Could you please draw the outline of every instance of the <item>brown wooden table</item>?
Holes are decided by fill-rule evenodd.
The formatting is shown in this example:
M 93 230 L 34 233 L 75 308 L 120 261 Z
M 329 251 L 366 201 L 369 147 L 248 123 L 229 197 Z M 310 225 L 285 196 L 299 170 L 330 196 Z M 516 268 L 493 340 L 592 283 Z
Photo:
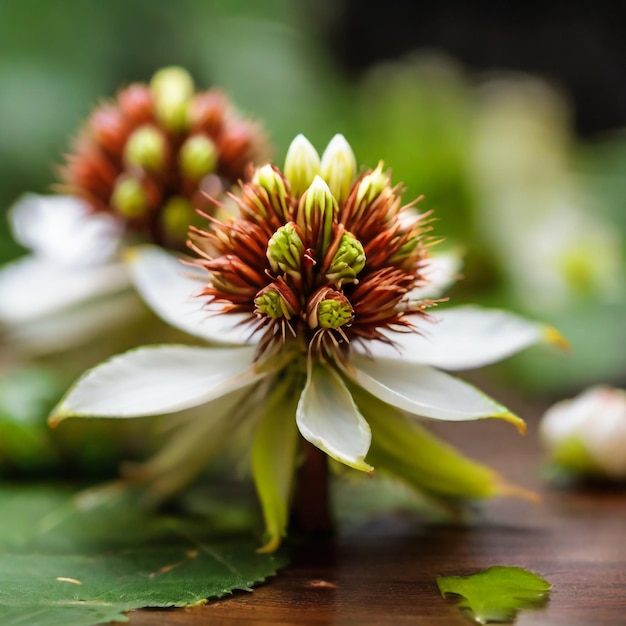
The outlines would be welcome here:
M 347 529 L 334 538 L 313 543 L 297 551 L 291 565 L 252 593 L 238 593 L 198 609 L 146 610 L 131 613 L 131 626 L 251 624 L 258 625 L 321 624 L 415 624 L 421 626 L 466 626 L 470 623 L 453 604 L 440 598 L 435 579 L 437 575 L 466 575 L 493 565 L 518 565 L 539 573 L 554 585 L 549 604 L 543 610 L 521 612 L 515 624 L 522 626 L 626 626 L 626 487 L 558 489 L 545 483 L 541 471 L 543 453 L 536 438 L 539 409 L 524 407 L 518 398 L 508 404 L 530 420 L 528 434 L 522 438 L 508 425 L 493 421 L 479 423 L 438 425 L 436 430 L 469 454 L 495 467 L 513 481 L 538 491 L 544 500 L 541 504 L 505 499 L 491 501 L 482 507 L 481 520 L 469 526 L 439 525 L 390 514 L 375 517 L 357 528 Z

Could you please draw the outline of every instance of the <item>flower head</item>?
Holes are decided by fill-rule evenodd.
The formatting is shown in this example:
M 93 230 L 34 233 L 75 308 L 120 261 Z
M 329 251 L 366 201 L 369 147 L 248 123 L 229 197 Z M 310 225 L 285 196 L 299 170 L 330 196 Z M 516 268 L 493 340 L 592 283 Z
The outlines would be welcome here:
M 149 85 L 137 83 L 122 89 L 114 100 L 102 104 L 95 109 L 76 139 L 61 171 L 62 179 L 61 190 L 84 200 L 92 211 L 112 214 L 122 222 L 127 232 L 170 248 L 181 248 L 185 242 L 187 226 L 195 220 L 194 208 L 210 206 L 210 197 L 216 198 L 240 179 L 246 179 L 248 166 L 264 155 L 264 140 L 256 124 L 236 113 L 224 94 L 216 89 L 197 93 L 191 76 L 181 67 L 168 67 L 157 72 Z M 185 229 L 176 226 L 184 221 Z
M 508 420 L 523 429 L 523 421 L 477 389 L 437 369 L 465 369 L 493 363 L 538 341 L 557 337 L 552 330 L 502 311 L 465 307 L 425 315 L 441 287 L 454 278 L 458 266 L 448 258 L 429 256 L 429 227 L 424 216 L 411 215 L 382 165 L 357 175 L 343 137 L 331 141 L 333 157 L 319 159 L 310 143 L 300 135 L 288 151 L 284 171 L 269 165 L 257 170 L 235 199 L 240 213 L 225 223 L 210 217 L 208 229 L 191 228 L 190 246 L 199 256 L 184 269 L 173 257 L 154 247 L 138 248 L 130 266 L 143 297 L 166 321 L 199 337 L 221 343 L 223 347 L 149 346 L 116 357 L 85 374 L 68 393 L 52 415 L 52 424 L 71 416 L 131 417 L 176 411 L 208 403 L 208 414 L 188 422 L 162 453 L 150 462 L 143 476 L 161 498 L 181 486 L 247 421 L 253 423 L 252 471 L 266 522 L 268 551 L 276 548 L 285 532 L 302 442 L 306 460 L 315 448 L 349 467 L 368 473 L 381 467 L 431 497 L 448 499 L 477 498 L 513 492 L 494 472 L 462 456 L 426 432 L 405 414 L 440 420 L 460 421 L 494 417 Z
M 262 331 L 257 360 L 283 347 L 330 362 L 345 362 L 351 343 L 375 339 L 390 343 L 383 330 L 413 330 L 415 318 L 423 316 L 431 301 L 410 301 L 407 296 L 426 281 L 421 271 L 428 265 L 429 227 L 424 215 L 409 222 L 402 217 L 409 208 L 402 204 L 398 187 L 393 187 L 382 165 L 357 176 L 352 152 L 343 136 L 334 137 L 321 160 L 321 167 L 315 171 L 320 160 L 315 149 L 300 135 L 289 149 L 283 173 L 271 165 L 260 169 L 235 199 L 239 206 L 240 215 L 227 222 L 212 221 L 208 230 L 192 229 L 191 246 L 201 256 L 196 264 L 208 271 L 211 277 L 201 296 L 233 313 L 244 313 L 253 330 Z

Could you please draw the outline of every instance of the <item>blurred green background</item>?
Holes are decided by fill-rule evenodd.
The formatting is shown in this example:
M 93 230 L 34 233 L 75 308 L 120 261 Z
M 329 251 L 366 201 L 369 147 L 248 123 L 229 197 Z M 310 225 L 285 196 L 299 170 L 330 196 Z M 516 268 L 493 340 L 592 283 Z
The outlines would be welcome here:
M 450 293 L 452 303 L 471 301 L 506 307 L 557 326 L 573 345 L 569 355 L 538 348 L 519 356 L 492 372 L 499 380 L 537 398 L 556 399 L 597 381 L 626 385 L 626 295 L 624 238 L 626 231 L 626 137 L 620 129 L 626 118 L 622 88 L 615 85 L 616 66 L 624 68 L 623 49 L 611 37 L 611 13 L 599 22 L 580 11 L 560 22 L 548 7 L 533 18 L 537 33 L 523 31 L 527 15 L 505 17 L 477 4 L 472 14 L 460 2 L 435 8 L 408 2 L 385 2 L 373 13 L 362 3 L 346 0 L 313 2 L 234 0 L 0 0 L 0 264 L 23 253 L 10 237 L 4 213 L 23 192 L 48 192 L 69 140 L 96 104 L 131 81 L 147 81 L 161 66 L 177 64 L 188 68 L 199 88 L 222 85 L 242 111 L 265 123 L 280 163 L 291 139 L 301 131 L 321 150 L 336 131 L 347 136 L 362 166 L 375 166 L 382 158 L 407 189 L 406 200 L 425 194 L 419 208 L 436 211 L 436 233 L 447 239 L 443 246 L 464 253 L 464 279 Z M 6 398 L 0 397 L 0 416 L 9 414 Z M 585 42 L 574 51 L 568 44 L 579 41 L 582 28 Z M 537 44 L 515 47 L 520 36 Z M 6 375 L 0 395 L 14 386 Z

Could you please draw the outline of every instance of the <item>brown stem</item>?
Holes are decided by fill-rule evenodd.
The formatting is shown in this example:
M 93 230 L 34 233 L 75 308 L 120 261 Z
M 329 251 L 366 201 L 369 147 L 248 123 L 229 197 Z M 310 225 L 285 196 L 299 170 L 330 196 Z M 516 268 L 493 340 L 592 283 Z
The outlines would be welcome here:
M 330 513 L 330 508 L 328 488 L 328 467 L 326 454 L 303 438 L 301 438 L 300 443 L 304 461 L 297 471 L 296 476 L 296 485 L 292 509 L 292 521 L 297 528 L 308 533 L 328 533 L 332 531 L 333 525 Z

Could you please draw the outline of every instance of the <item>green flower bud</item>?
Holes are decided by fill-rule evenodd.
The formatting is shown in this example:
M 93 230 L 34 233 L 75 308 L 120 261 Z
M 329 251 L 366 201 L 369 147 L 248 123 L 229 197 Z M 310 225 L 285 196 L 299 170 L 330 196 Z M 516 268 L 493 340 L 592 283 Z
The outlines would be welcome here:
M 287 192 L 284 180 L 278 171 L 268 164 L 257 169 L 253 177 L 252 182 L 264 189 L 267 193 L 274 211 L 281 221 L 285 221 L 289 219 L 289 208 L 287 198 Z
M 130 135 L 124 148 L 124 159 L 127 164 L 139 167 L 152 172 L 158 172 L 163 170 L 165 164 L 167 152 L 167 147 L 165 139 L 159 130 L 153 126 L 149 125 L 145 125 L 138 128 Z
M 377 197 L 381 195 L 388 186 L 390 181 L 388 175 L 382 171 L 383 164 L 381 161 L 375 170 L 363 177 L 359 183 L 359 187 L 357 192 L 356 201 L 358 206 L 361 202 L 370 203 Z
M 153 77 L 150 86 L 154 97 L 156 117 L 164 127 L 173 132 L 184 131 L 188 127 L 189 121 L 188 117 L 189 107 L 195 90 L 193 80 L 187 71 L 180 67 L 168 67 L 157 72 Z
M 124 217 L 130 219 L 135 219 L 144 216 L 149 208 L 149 201 L 145 190 L 140 181 L 130 177 L 122 177 L 116 183 L 110 201 L 112 206 Z
M 297 231 L 296 225 L 291 221 L 277 230 L 269 240 L 266 255 L 274 272 L 283 272 L 297 279 L 301 278 L 301 261 L 305 250 L 304 245 Z
M 189 227 L 196 215 L 189 200 L 182 196 L 175 196 L 170 198 L 163 208 L 161 218 L 164 232 L 169 240 L 183 241 L 186 239 Z
M 300 199 L 297 215 L 297 223 L 301 230 L 308 245 L 314 249 L 318 260 L 322 260 L 331 241 L 333 223 L 338 212 L 337 203 L 328 186 L 320 177 L 316 176 L 311 185 Z
M 287 152 L 284 169 L 283 169 L 285 176 L 289 183 L 292 195 L 297 197 L 302 195 L 309 187 L 320 170 L 320 159 L 317 152 L 310 142 L 300 133 L 292 142 Z
M 289 321 L 296 312 L 283 296 L 274 286 L 270 285 L 259 292 L 254 300 L 256 313 L 264 315 L 273 319 L 284 318 Z
M 357 282 L 357 275 L 364 269 L 366 258 L 362 244 L 350 232 L 345 232 L 342 236 L 337 250 L 332 259 L 325 278 L 330 282 L 340 285 L 347 283 Z
M 197 181 L 209 174 L 215 171 L 218 161 L 218 155 L 216 147 L 211 139 L 203 135 L 196 135 L 186 140 L 182 146 L 179 153 L 179 162 L 182 173 L 187 178 L 193 181 Z
M 327 183 L 331 191 L 337 200 L 339 204 L 343 203 L 348 197 L 357 169 L 356 158 L 350 146 L 342 134 L 336 134 L 328 145 L 321 158 L 320 175 Z
M 311 329 L 317 328 L 336 329 L 351 322 L 354 317 L 354 311 L 348 299 L 342 292 L 327 288 L 321 288 L 310 300 L 308 306 L 308 323 Z

